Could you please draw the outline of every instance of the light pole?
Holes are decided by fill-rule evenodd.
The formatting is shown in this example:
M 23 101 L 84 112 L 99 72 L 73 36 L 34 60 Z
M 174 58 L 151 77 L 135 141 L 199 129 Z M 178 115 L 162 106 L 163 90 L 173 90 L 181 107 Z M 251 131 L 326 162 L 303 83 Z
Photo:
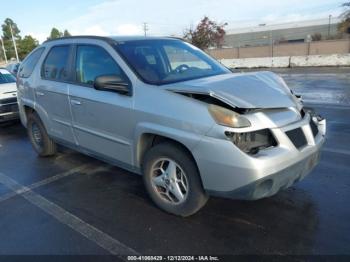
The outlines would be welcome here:
M 6 52 L 4 44 L 2 37 L 0 37 L 0 39 L 2 46 L 2 48 L 4 55 L 6 65 L 8 63 L 7 58 Z
M 328 39 L 330 37 L 331 25 L 331 21 L 332 15 L 329 15 L 329 19 L 328 30 Z
M 240 53 L 241 49 L 240 51 L 241 43 L 240 38 L 238 38 L 238 42 L 237 55 L 238 60 L 240 57 Z
M 13 34 L 12 26 L 10 23 L 9 27 L 10 25 L 10 29 L 13 43 L 15 51 L 17 62 L 19 62 L 19 59 L 18 54 L 16 44 Z
M 269 33 L 271 44 L 271 57 L 275 56 L 274 55 L 274 41 L 272 31 L 269 32 Z
M 149 30 L 148 25 L 149 24 L 145 22 L 144 24 L 143 22 L 143 29 L 145 38 L 147 35 L 147 31 Z

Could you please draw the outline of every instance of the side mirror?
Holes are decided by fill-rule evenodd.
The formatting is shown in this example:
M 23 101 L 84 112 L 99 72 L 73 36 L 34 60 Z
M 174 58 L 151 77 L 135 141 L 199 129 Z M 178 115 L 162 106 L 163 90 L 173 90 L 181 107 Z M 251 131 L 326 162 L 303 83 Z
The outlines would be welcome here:
M 94 82 L 94 88 L 97 90 L 106 91 L 110 91 L 115 92 L 126 95 L 130 93 L 130 83 L 124 79 L 119 76 L 115 75 L 106 75 L 102 76 L 97 76 Z

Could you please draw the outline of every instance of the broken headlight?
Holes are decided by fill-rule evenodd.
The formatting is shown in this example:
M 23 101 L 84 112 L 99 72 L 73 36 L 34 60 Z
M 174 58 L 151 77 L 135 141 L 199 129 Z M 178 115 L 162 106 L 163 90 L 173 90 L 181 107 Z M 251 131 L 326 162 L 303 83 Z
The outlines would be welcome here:
M 324 118 L 318 114 L 317 114 L 313 108 L 309 107 L 305 107 L 303 108 L 304 112 L 309 113 L 313 121 L 316 123 L 323 120 Z
M 209 105 L 208 109 L 210 113 L 216 122 L 217 124 L 229 127 L 238 128 L 248 127 L 252 125 L 251 124 L 248 119 L 241 115 L 235 112 L 220 106 L 214 105 Z
M 243 133 L 225 132 L 226 135 L 239 149 L 248 154 L 255 154 L 259 152 L 259 150 L 265 149 L 270 147 L 277 146 L 277 143 L 273 135 L 269 129 L 264 129 L 262 130 L 261 130 L 250 132 Z

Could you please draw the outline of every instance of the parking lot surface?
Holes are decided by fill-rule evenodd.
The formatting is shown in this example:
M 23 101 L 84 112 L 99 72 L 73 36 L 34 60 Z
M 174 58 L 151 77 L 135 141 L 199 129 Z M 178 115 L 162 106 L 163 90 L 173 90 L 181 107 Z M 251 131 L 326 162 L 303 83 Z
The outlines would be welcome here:
M 197 214 L 188 218 L 176 217 L 165 213 L 155 207 L 147 196 L 143 186 L 141 177 L 65 148 L 60 148 L 59 154 L 52 158 L 39 158 L 32 149 L 26 134 L 26 130 L 18 123 L 0 127 L 0 255 L 43 255 L 54 254 L 59 255 L 148 254 L 159 255 L 163 254 L 182 255 L 208 254 L 213 255 L 244 254 L 292 254 L 296 255 L 315 254 L 350 254 L 350 69 L 277 70 L 295 92 L 303 95 L 306 103 L 312 106 L 327 119 L 328 132 L 320 163 L 304 180 L 272 197 L 252 202 L 211 198 L 206 206 Z

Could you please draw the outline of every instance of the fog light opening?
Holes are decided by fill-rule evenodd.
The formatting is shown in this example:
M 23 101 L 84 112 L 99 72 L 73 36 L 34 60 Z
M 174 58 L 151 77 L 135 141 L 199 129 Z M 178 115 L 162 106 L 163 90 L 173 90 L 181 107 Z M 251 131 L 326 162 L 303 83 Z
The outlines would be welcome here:
M 255 192 L 256 195 L 263 196 L 267 196 L 270 192 L 273 186 L 273 181 L 272 179 L 268 179 L 257 185 Z

